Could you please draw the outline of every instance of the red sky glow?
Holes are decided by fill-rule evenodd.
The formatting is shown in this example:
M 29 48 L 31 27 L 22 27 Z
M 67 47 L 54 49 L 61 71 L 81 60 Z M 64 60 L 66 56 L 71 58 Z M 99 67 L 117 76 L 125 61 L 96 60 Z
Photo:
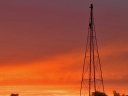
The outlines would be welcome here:
M 8 96 L 12 93 L 18 93 L 22 96 L 79 96 L 80 85 L 82 73 L 82 68 L 84 59 L 84 55 L 87 37 L 90 10 L 89 9 L 90 4 L 94 4 L 94 19 L 97 36 L 99 50 L 102 68 L 104 81 L 105 91 L 108 95 L 112 96 L 112 91 L 115 90 L 120 93 L 124 93 L 128 94 L 128 55 L 128 43 L 127 45 L 128 37 L 128 5 L 127 7 L 128 1 L 126 0 L 97 0 L 89 0 L 91 1 L 83 0 L 0 0 L 0 59 L 0 96 Z

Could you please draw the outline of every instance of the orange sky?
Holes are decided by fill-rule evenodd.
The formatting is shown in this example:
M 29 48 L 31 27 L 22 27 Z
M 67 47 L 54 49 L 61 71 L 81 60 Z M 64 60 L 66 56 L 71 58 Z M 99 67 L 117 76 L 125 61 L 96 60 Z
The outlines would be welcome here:
M 89 7 L 92 2 L 94 5 L 94 12 L 95 24 L 97 35 L 98 44 L 101 62 L 103 74 L 105 90 L 107 94 L 112 94 L 113 89 L 118 91 L 116 92 L 124 93 L 128 93 L 127 88 L 128 90 L 128 69 L 127 71 L 128 63 L 128 46 L 127 42 L 128 30 L 128 13 L 127 11 L 128 7 L 127 5 L 128 1 L 122 1 L 118 0 L 114 1 L 109 0 L 99 1 L 92 0 L 88 1 L 84 0 L 55 0 L 57 1 L 49 0 L 13 0 L 14 1 L 6 0 L 0 0 L 0 13 L 1 11 L 0 20 L 0 71 L 0 96 L 4 95 L 9 96 L 9 94 L 17 92 L 24 96 L 28 95 L 31 96 L 39 96 L 43 95 L 48 96 L 74 96 L 79 95 L 79 91 L 82 73 L 82 69 L 84 58 L 84 54 L 85 50 L 89 19 Z

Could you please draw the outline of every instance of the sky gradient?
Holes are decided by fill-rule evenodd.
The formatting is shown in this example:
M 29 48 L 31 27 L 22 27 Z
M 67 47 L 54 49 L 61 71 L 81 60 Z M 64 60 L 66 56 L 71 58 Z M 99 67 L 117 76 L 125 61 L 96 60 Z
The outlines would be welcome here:
M 87 0 L 25 0 L 0 0 L 0 58 L 0 92 L 0 96 L 4 96 L 2 94 L 8 96 L 11 94 L 9 90 L 17 92 L 23 96 L 27 95 L 32 96 L 38 96 L 42 95 L 49 96 L 60 96 L 60 94 L 66 96 L 79 96 L 79 91 L 82 73 L 82 68 L 84 59 L 84 55 L 87 37 L 90 10 L 89 8 L 90 4 L 94 4 L 94 19 L 97 36 L 99 50 L 102 68 L 105 90 L 107 94 L 112 94 L 113 89 L 118 91 L 116 92 L 124 93 L 128 93 L 128 58 L 128 18 L 128 5 L 127 7 L 128 1 L 126 0 L 103 0 Z M 41 94 L 36 94 L 32 91 L 35 90 Z M 46 91 L 37 91 L 39 87 L 40 90 L 45 89 Z M 28 87 L 18 87 L 22 85 L 23 86 L 30 86 Z M 27 93 L 25 90 L 30 90 L 28 89 L 32 90 Z M 47 91 L 52 89 L 53 91 Z M 37 86 L 35 87 L 30 87 L 31 86 Z

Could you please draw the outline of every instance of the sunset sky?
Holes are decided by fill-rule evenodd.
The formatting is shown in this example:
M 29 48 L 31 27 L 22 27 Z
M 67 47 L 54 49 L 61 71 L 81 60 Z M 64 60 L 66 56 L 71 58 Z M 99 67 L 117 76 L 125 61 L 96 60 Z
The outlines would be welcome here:
M 90 12 L 89 6 L 92 4 L 94 5 L 94 19 L 97 36 L 99 50 L 102 68 L 104 81 L 105 91 L 108 95 L 111 95 L 113 90 L 115 90 L 120 93 L 124 93 L 128 94 L 128 0 L 0 0 L 0 96 L 8 96 L 12 93 L 18 93 L 22 96 L 79 96 L 80 85 L 82 73 L 82 68 L 84 59 L 84 55 L 87 37 L 88 28 Z

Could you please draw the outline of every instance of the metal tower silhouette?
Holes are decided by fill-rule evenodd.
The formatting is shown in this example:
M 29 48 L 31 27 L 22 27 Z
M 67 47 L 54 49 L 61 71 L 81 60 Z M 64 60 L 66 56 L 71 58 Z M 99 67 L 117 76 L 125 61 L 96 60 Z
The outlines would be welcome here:
M 99 92 L 104 92 L 104 87 L 102 73 L 100 61 L 98 49 L 96 35 L 94 22 L 93 11 L 93 4 L 90 5 L 92 6 L 88 7 L 91 9 L 90 12 L 89 26 L 88 31 L 87 43 L 86 48 L 84 61 L 83 68 L 82 76 L 81 85 L 80 92 L 80 96 L 91 96 L 92 92 L 101 91 Z

